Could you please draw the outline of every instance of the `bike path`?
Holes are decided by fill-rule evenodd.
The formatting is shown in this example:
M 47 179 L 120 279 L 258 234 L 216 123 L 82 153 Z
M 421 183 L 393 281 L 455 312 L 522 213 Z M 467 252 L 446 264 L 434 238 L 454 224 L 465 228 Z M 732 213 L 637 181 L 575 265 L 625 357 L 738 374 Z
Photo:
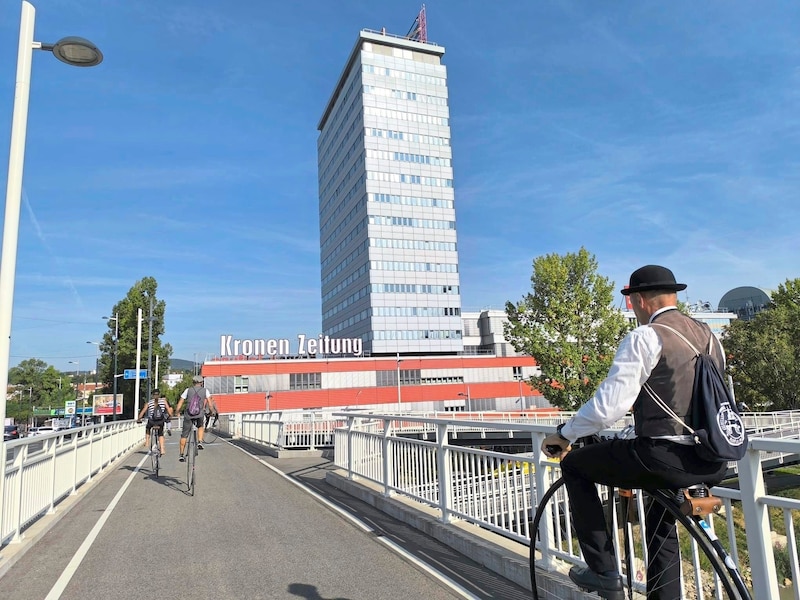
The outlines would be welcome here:
M 295 459 L 257 459 L 221 438 L 206 447 L 198 456 L 196 496 L 191 497 L 186 490 L 186 465 L 177 461 L 177 436 L 171 437 L 158 480 L 152 476 L 144 448 L 128 456 L 97 482 L 79 493 L 84 496 L 67 513 L 56 513 L 56 523 L 0 578 L 0 598 L 30 599 L 57 598 L 83 600 L 91 598 L 137 599 L 153 595 L 155 585 L 162 596 L 218 598 L 304 598 L 312 600 L 390 600 L 417 597 L 433 600 L 459 598 L 528 598 L 524 591 L 486 572 L 466 558 L 452 559 L 453 551 L 400 526 L 387 524 L 385 516 L 366 515 L 366 520 L 380 521 L 380 530 L 365 531 L 292 482 L 279 471 L 305 471 L 306 482 L 317 479 L 317 493 L 324 492 L 318 476 L 327 466 L 286 462 Z M 461 578 L 460 583 L 471 587 L 466 595 L 449 587 L 408 558 L 390 549 L 397 539 L 417 549 L 429 562 Z M 384 534 L 396 526 L 395 540 Z

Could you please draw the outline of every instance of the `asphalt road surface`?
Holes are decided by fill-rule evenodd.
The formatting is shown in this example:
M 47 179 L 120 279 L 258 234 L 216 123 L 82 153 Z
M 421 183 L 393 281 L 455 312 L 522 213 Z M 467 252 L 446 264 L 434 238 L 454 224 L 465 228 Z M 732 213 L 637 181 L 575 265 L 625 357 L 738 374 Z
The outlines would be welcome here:
M 395 600 L 406 599 L 443 600 L 461 598 L 529 599 L 530 594 L 426 536 L 325 484 L 324 472 L 332 466 L 326 459 L 270 459 L 256 446 L 233 444 L 222 437 L 199 453 L 195 497 L 187 494 L 185 465 L 177 460 L 177 435 L 169 440 L 159 479 L 152 477 L 149 460 L 143 448 L 118 464 L 96 484 L 80 492 L 85 496 L 0 578 L 0 598 L 17 600 L 80 599 L 142 600 L 149 597 L 219 599 Z

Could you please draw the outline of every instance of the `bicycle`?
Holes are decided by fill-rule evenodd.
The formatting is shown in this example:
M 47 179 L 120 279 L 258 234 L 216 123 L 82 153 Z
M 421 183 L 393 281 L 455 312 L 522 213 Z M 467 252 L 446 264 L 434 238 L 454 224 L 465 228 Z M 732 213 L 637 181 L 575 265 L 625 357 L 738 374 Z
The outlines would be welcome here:
M 187 482 L 187 487 L 191 496 L 195 495 L 196 476 L 195 471 L 195 463 L 198 452 L 197 427 L 193 421 L 192 423 L 192 429 L 187 440 L 186 445 Z
M 159 473 L 161 452 L 160 447 L 160 443 L 161 425 L 153 425 L 150 432 L 151 446 L 151 464 L 155 479 L 159 477 Z
M 722 501 L 711 494 L 707 486 L 699 484 L 678 490 L 615 490 L 609 487 L 606 496 L 609 513 L 606 522 L 611 524 L 615 546 L 624 548 L 624 568 L 623 576 L 626 581 L 628 597 L 633 598 L 634 589 L 644 594 L 646 587 L 646 567 L 637 569 L 633 562 L 640 561 L 644 566 L 660 548 L 649 548 L 644 535 L 644 523 L 659 524 L 667 514 L 679 525 L 678 536 L 684 531 L 690 536 L 692 555 L 690 577 L 686 577 L 687 559 L 679 556 L 683 597 L 703 597 L 705 588 L 712 584 L 715 597 L 739 600 L 752 600 L 751 595 L 734 561 L 728 554 L 713 531 L 708 517 L 721 509 Z M 569 559 L 571 563 L 580 558 L 580 549 L 572 528 L 569 498 L 564 485 L 564 479 L 560 477 L 550 485 L 539 501 L 532 524 L 533 535 L 551 539 L 552 553 L 557 557 Z M 535 539 L 531 539 L 529 559 L 533 599 L 538 600 L 535 569 Z M 642 538 L 638 555 L 633 533 L 637 524 Z M 710 579 L 702 568 L 709 564 L 713 572 Z M 695 596 L 685 596 L 692 593 L 693 587 Z M 547 515 L 544 525 L 541 519 Z

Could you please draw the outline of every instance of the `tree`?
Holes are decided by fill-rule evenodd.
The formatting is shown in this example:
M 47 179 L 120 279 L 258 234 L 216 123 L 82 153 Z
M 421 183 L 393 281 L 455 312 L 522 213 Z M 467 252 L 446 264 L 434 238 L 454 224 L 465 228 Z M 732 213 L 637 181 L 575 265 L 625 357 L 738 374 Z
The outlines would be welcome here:
M 507 301 L 506 310 L 509 322 L 505 327 L 505 335 L 517 351 L 533 356 L 542 372 L 528 379 L 527 383 L 546 397 L 553 405 L 566 410 L 575 410 L 590 398 L 598 384 L 605 378 L 620 340 L 631 328 L 620 310 L 612 306 L 614 285 L 608 279 L 597 274 L 597 261 L 582 247 L 577 254 L 568 253 L 563 256 L 551 254 L 536 258 L 533 263 L 532 290 L 517 305 Z
M 149 330 L 150 300 L 153 304 L 152 341 L 152 367 L 147 376 L 153 379 L 157 356 L 159 363 L 159 373 L 168 371 L 172 348 L 170 344 L 162 344 L 160 337 L 165 331 L 165 322 L 166 302 L 156 298 L 157 283 L 154 277 L 145 277 L 135 283 L 126 296 L 113 307 L 110 316 L 117 316 L 120 320 L 116 324 L 112 318 L 107 321 L 108 330 L 103 336 L 100 348 L 101 353 L 99 369 L 100 377 L 109 393 L 113 388 L 113 364 L 115 345 L 114 337 L 115 329 L 118 325 L 119 338 L 116 345 L 117 357 L 117 374 L 122 374 L 125 369 L 136 368 L 138 308 L 142 309 L 143 316 L 141 342 L 141 361 L 140 368 L 147 369 L 148 348 L 150 343 Z M 117 394 L 123 396 L 123 414 L 129 418 L 133 417 L 134 406 L 135 380 L 125 380 L 120 376 L 117 380 Z M 140 403 L 146 399 L 148 380 L 140 380 Z M 154 388 L 158 383 L 151 380 L 151 384 Z
M 727 353 L 727 371 L 732 377 L 737 401 L 742 401 L 755 410 L 787 410 L 800 408 L 800 279 L 793 279 L 781 284 L 772 295 L 769 309 L 758 313 L 750 321 L 734 320 L 726 329 L 723 336 L 723 344 Z
M 168 389 L 165 395 L 164 395 L 168 403 L 174 408 L 176 408 L 180 398 L 180 395 L 188 388 L 193 386 L 193 378 L 194 374 L 190 372 L 186 372 L 179 383 L 172 388 Z
M 16 388 L 15 394 L 7 408 L 7 415 L 15 419 L 19 422 L 28 421 L 31 417 L 34 407 L 43 408 L 64 408 L 66 400 L 75 400 L 75 392 L 71 386 L 72 380 L 71 375 L 59 372 L 54 367 L 39 359 L 31 358 L 22 361 L 16 366 L 9 369 L 9 383 Z

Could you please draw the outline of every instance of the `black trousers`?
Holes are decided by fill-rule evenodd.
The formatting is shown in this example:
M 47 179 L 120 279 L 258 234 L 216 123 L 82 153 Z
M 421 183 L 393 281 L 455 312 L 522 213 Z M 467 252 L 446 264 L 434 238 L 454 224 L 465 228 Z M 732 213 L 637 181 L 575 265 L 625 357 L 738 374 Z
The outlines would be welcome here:
M 698 459 L 693 447 L 667 441 L 644 438 L 636 438 L 629 440 L 611 440 L 572 450 L 562 461 L 561 466 L 571 505 L 573 522 L 587 565 L 597 573 L 616 570 L 612 541 L 596 485 L 597 483 L 625 489 L 676 489 L 699 483 L 705 483 L 710 486 L 718 484 L 726 473 L 727 463 L 711 463 Z M 672 600 L 680 598 L 680 572 L 678 543 L 674 520 L 662 510 L 648 510 L 645 524 L 650 561 L 647 568 L 648 600 Z

